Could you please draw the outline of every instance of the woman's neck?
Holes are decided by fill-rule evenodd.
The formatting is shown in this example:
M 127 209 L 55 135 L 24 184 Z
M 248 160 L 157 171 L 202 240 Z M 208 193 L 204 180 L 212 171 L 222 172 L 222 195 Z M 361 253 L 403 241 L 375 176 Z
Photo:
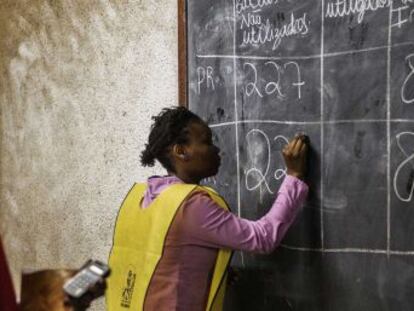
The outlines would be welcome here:
M 174 173 L 172 172 L 168 172 L 169 175 L 173 175 L 180 179 L 182 181 L 187 184 L 199 184 L 201 180 L 202 179 L 192 176 L 190 176 L 184 172 L 179 172 L 179 171 Z

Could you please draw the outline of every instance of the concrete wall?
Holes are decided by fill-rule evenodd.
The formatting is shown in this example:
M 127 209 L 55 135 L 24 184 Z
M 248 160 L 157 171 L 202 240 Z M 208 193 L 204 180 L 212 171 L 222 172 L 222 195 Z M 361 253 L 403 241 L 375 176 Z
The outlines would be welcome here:
M 0 231 L 6 247 L 16 287 L 20 286 L 20 270 L 27 268 L 34 269 L 68 267 L 77 267 L 90 257 L 106 260 L 111 244 L 113 225 L 118 207 L 134 181 L 140 180 L 153 173 L 161 173 L 160 168 L 142 169 L 139 164 L 139 155 L 148 134 L 150 116 L 159 112 L 162 107 L 177 104 L 177 12 L 176 1 L 151 0 L 94 0 L 80 1 L 58 0 L 1 0 L 0 21 L 0 98 L 1 108 L 0 149 L 1 172 L 0 199 Z

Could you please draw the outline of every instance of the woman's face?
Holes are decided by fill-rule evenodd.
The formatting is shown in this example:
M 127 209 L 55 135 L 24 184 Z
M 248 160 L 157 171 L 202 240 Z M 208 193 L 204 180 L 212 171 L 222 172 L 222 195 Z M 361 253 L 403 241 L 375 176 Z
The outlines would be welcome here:
M 184 161 L 176 162 L 176 164 L 181 166 L 179 169 L 183 170 L 187 176 L 194 180 L 199 181 L 203 179 L 217 174 L 221 161 L 219 153 L 220 149 L 212 143 L 212 133 L 209 127 L 203 121 L 197 121 L 195 122 L 191 122 L 188 127 L 189 132 L 188 137 L 188 144 L 183 145 Z

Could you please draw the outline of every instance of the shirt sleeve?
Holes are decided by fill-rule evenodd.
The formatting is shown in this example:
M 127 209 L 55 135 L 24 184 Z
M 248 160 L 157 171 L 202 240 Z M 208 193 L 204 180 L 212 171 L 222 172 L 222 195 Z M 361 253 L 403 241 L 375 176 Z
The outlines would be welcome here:
M 298 211 L 303 204 L 307 196 L 308 190 L 308 186 L 302 181 L 292 176 L 287 175 L 279 189 L 278 194 L 271 208 L 267 214 L 258 220 L 252 221 L 241 218 L 223 209 L 219 206 L 204 192 L 197 192 L 187 199 L 182 207 L 186 225 L 183 233 L 186 237 L 191 239 L 193 243 L 207 247 L 224 248 L 260 253 L 270 253 L 277 247 L 296 217 Z

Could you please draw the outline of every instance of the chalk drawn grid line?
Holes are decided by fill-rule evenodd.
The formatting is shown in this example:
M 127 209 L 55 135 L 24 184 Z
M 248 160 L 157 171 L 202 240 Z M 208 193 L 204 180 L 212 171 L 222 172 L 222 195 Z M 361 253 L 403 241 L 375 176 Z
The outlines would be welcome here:
M 386 86 L 387 84 L 386 93 L 387 119 L 387 178 L 387 226 L 386 230 L 387 242 L 387 256 L 390 256 L 391 246 L 391 121 L 390 123 L 391 115 L 391 57 L 392 35 L 392 21 L 393 5 L 393 1 L 390 1 L 389 16 L 388 30 L 387 53 L 387 59 Z
M 293 60 L 291 59 L 300 60 L 317 59 L 324 58 L 324 59 L 332 57 L 348 55 L 386 50 L 404 46 L 414 45 L 414 41 L 408 41 L 406 42 L 398 43 L 391 45 L 386 45 L 374 47 L 363 49 L 353 50 L 334 52 L 323 53 L 311 55 L 283 56 L 270 56 L 248 55 L 237 55 L 234 51 L 233 55 L 219 54 L 199 54 L 195 56 L 198 58 L 214 58 L 243 59 L 266 60 Z
M 237 179 L 237 200 L 238 216 L 241 217 L 241 193 L 240 184 L 241 180 L 240 173 L 240 164 L 239 147 L 238 149 L 239 143 L 238 128 L 237 121 L 238 123 L 237 114 L 237 82 L 236 84 L 237 76 L 237 62 L 236 64 L 237 59 L 233 56 L 233 70 L 234 98 L 235 120 L 236 122 L 234 126 L 235 128 L 236 152 L 236 157 Z M 233 12 L 234 16 L 233 20 L 234 22 L 233 26 L 235 30 L 237 25 L 236 14 L 236 0 L 233 0 Z M 236 33 L 237 32 L 233 31 L 233 54 L 236 55 Z M 241 263 L 244 268 L 245 265 L 243 252 L 240 252 L 241 258 Z
M 357 123 L 388 123 L 386 122 L 395 123 L 414 123 L 414 119 L 388 119 L 390 120 L 384 119 L 351 119 L 349 120 L 335 120 L 313 121 L 292 121 L 270 120 L 243 120 L 233 121 L 218 123 L 209 124 L 209 128 L 213 128 L 238 125 L 243 124 L 251 124 L 249 123 L 258 124 L 269 124 L 292 125 L 312 125 L 316 126 L 325 125 L 348 124 Z
M 324 34 L 325 36 L 324 27 L 324 15 L 325 17 L 324 10 L 324 0 L 322 0 L 321 7 L 321 35 L 320 68 L 320 119 L 321 123 L 320 128 L 321 150 L 324 150 L 324 123 L 323 125 L 324 117 Z M 320 172 L 321 176 L 320 181 L 320 232 L 321 246 L 323 250 L 325 246 L 324 229 L 324 185 L 323 179 L 324 173 L 324 162 L 321 156 L 320 167 Z

